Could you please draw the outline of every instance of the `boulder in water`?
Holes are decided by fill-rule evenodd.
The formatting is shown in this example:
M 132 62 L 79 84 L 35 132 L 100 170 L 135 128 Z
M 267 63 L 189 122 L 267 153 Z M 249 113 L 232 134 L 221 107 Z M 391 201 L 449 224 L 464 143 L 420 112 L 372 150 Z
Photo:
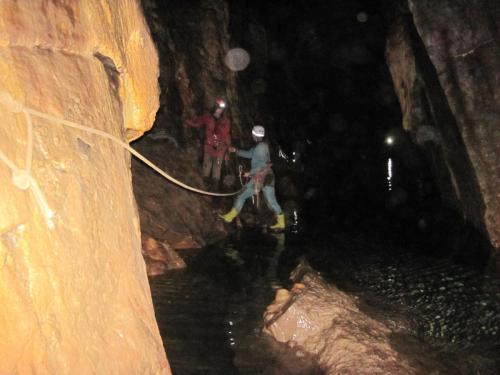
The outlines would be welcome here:
M 456 369 L 446 365 L 421 343 L 408 335 L 402 334 L 384 322 L 374 319 L 361 310 L 357 299 L 326 283 L 319 274 L 303 263 L 293 273 L 293 280 L 302 282 L 295 284 L 291 291 L 281 289 L 277 291 L 275 301 L 269 306 L 264 314 L 264 332 L 290 347 L 301 350 L 317 358 L 320 367 L 328 374 L 421 374 L 436 374 L 461 373 Z

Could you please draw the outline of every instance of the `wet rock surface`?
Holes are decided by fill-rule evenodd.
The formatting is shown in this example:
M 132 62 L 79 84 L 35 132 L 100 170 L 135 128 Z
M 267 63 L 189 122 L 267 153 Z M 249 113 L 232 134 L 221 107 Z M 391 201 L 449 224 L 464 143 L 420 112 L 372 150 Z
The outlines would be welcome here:
M 185 263 L 179 255 L 168 244 L 157 241 L 143 232 L 142 237 L 142 252 L 145 262 L 148 276 L 154 276 L 163 274 L 166 270 L 173 269 L 177 269 L 186 267 Z
M 445 374 L 460 373 L 457 369 L 437 358 L 430 348 L 408 336 L 404 338 L 404 333 L 399 333 L 397 346 L 393 343 L 395 332 L 382 322 L 372 318 L 360 310 L 356 300 L 333 286 L 328 284 L 313 270 L 307 264 L 302 264 L 293 272 L 292 279 L 297 282 L 290 292 L 282 289 L 278 291 L 274 302 L 267 309 L 264 315 L 264 331 L 279 341 L 300 349 L 315 356 L 322 370 L 327 374 L 417 374 L 422 373 Z M 396 323 L 400 330 L 401 325 Z
M 452 255 L 430 256 L 424 248 L 416 251 L 388 245 L 384 246 L 366 240 L 334 236 L 330 244 L 310 246 L 307 257 L 315 269 L 319 270 L 323 276 L 343 290 L 358 296 L 365 302 L 360 307 L 371 316 L 389 325 L 393 325 L 386 310 L 387 306 L 403 314 L 404 329 L 428 343 L 436 350 L 448 355 L 456 356 L 454 362 L 461 373 L 470 374 L 477 373 L 496 374 L 500 367 L 500 340 L 499 329 L 500 323 L 499 304 L 500 281 L 495 258 L 488 264 L 480 262 L 475 266 L 467 265 Z

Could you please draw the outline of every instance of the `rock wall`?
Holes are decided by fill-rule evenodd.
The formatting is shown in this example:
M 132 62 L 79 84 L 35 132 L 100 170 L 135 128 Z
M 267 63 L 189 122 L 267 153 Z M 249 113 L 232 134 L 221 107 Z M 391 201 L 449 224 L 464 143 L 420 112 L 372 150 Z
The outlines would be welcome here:
M 0 374 L 170 374 L 154 315 L 144 262 L 140 250 L 141 244 L 139 222 L 132 192 L 129 154 L 110 140 L 34 116 L 28 116 L 3 100 L 0 104 L 2 123 L 0 130 L 0 259 Z M 49 0 L 0 1 L 0 63 L 2 100 L 8 92 L 16 101 L 30 108 L 111 134 L 121 140 L 134 139 L 151 127 L 158 107 L 158 67 L 157 56 L 136 0 L 91 0 L 76 2 Z M 16 183 L 27 190 L 14 187 L 11 172 L 17 168 L 30 171 L 33 181 L 21 173 Z M 33 125 L 33 133 L 29 131 L 29 118 Z
M 145 137 L 134 143 L 135 147 L 178 180 L 201 190 L 209 190 L 202 180 L 201 162 L 202 158 L 204 130 L 183 127 L 184 121 L 212 109 L 216 96 L 225 97 L 229 103 L 226 113 L 232 124 L 232 136 L 239 144 L 242 133 L 242 123 L 247 121 L 241 110 L 244 106 L 238 92 L 238 73 L 230 70 L 224 63 L 225 56 L 230 47 L 230 37 L 228 31 L 229 14 L 227 2 L 220 0 L 198 0 L 189 2 L 177 0 L 167 2 L 155 0 L 142 0 L 154 41 L 158 47 L 161 64 L 160 85 L 162 90 L 161 105 L 153 130 Z M 217 217 L 214 209 L 227 210 L 234 198 L 212 198 L 187 191 L 154 175 L 141 163 L 134 162 L 132 166 L 134 173 L 134 189 L 138 202 L 142 229 L 155 239 L 170 245 L 175 249 L 201 246 L 222 239 L 227 233 L 222 223 Z M 239 184 L 216 187 L 210 191 L 229 192 L 239 190 Z M 233 162 L 230 169 L 223 168 L 223 176 L 237 172 Z
M 162 68 L 160 75 L 160 84 L 162 89 L 161 108 L 157 123 L 158 128 L 166 128 L 169 134 L 175 137 L 182 143 L 187 138 L 189 144 L 193 137 L 191 131 L 185 131 L 181 125 L 186 118 L 198 115 L 214 106 L 214 99 L 219 96 L 225 98 L 228 102 L 226 113 L 231 118 L 233 135 L 239 136 L 241 130 L 242 118 L 240 100 L 237 87 L 238 73 L 230 70 L 224 63 L 224 59 L 230 48 L 230 36 L 228 32 L 229 15 L 228 4 L 223 0 L 197 0 L 187 3 L 181 0 L 165 2 L 156 0 L 141 0 L 146 11 L 153 37 L 158 47 L 162 67 L 171 67 L 170 69 Z
M 189 191 L 164 179 L 137 160 L 133 160 L 132 165 L 134 190 L 138 206 L 142 233 L 177 250 L 189 248 L 197 248 L 223 239 L 227 233 L 221 220 L 217 220 L 214 210 L 214 206 L 225 201 L 231 201 L 231 198 L 213 198 Z M 201 175 L 201 167 L 198 162 L 194 148 L 183 149 L 175 146 L 166 140 L 157 140 L 147 136 L 139 142 L 134 143 L 134 147 L 156 163 L 161 168 L 177 179 L 202 190 L 206 190 Z M 166 264 L 168 268 L 175 264 Z M 149 251 L 143 247 L 143 251 Z
M 489 237 L 492 245 L 500 249 L 500 126 L 500 106 L 499 102 L 500 60 L 499 46 L 500 24 L 494 15 L 498 13 L 498 3 L 488 0 L 470 2 L 442 1 L 410 1 L 387 1 L 392 16 L 387 48 L 387 58 L 403 113 L 403 125 L 428 152 L 444 197 L 455 205 L 463 214 L 464 218 Z

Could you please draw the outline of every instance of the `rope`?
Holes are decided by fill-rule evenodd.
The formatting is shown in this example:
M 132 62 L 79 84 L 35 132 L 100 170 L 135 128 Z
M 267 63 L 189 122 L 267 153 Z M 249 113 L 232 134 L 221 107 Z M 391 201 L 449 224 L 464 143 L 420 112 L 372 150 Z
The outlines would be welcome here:
M 166 179 L 182 187 L 187 190 L 206 195 L 223 197 L 237 195 L 240 191 L 229 193 L 217 193 L 201 190 L 190 186 L 176 179 L 161 169 L 152 162 L 130 146 L 129 144 L 106 132 L 73 122 L 62 119 L 56 117 L 25 106 L 17 101 L 7 92 L 0 91 L 0 102 L 13 113 L 23 113 L 26 119 L 27 127 L 27 144 L 25 168 L 23 169 L 18 168 L 4 153 L 0 151 L 0 159 L 12 172 L 12 183 L 18 188 L 22 190 L 26 190 L 30 188 L 49 228 L 52 229 L 54 225 L 52 221 L 54 213 L 50 208 L 37 182 L 31 175 L 31 171 L 33 152 L 33 125 L 31 116 L 35 116 L 42 119 L 68 127 L 84 131 L 108 139 L 122 147 Z
M 53 221 L 54 213 L 50 208 L 45 197 L 36 180 L 32 177 L 31 172 L 33 149 L 33 124 L 30 116 L 24 108 L 12 99 L 10 95 L 4 92 L 0 92 L 0 100 L 12 113 L 23 113 L 26 119 L 27 129 L 27 145 L 25 165 L 24 169 L 18 168 L 4 153 L 0 151 L 0 160 L 3 161 L 12 172 L 12 184 L 21 190 L 31 189 L 35 199 L 41 211 L 47 226 L 49 229 L 53 229 L 54 225 Z
M 243 166 L 240 164 L 238 167 L 239 175 L 239 179 L 241 186 L 244 186 L 243 179 L 242 181 L 243 170 Z
M 226 193 L 215 193 L 202 190 L 187 185 L 171 176 L 161 169 L 152 162 L 130 146 L 130 145 L 124 142 L 112 135 L 103 131 L 62 119 L 28 108 L 25 110 L 31 114 L 40 118 L 42 118 L 52 122 L 57 122 L 65 126 L 85 131 L 102 137 L 110 140 L 121 146 L 158 173 L 166 179 L 188 190 L 205 195 L 216 196 L 230 196 L 238 194 L 240 192 Z
M 26 164 L 25 169 L 28 174 L 31 174 L 32 159 L 33 151 L 33 126 L 31 117 L 26 111 L 22 111 L 25 116 L 27 125 L 27 133 L 28 131 L 27 140 L 26 160 Z

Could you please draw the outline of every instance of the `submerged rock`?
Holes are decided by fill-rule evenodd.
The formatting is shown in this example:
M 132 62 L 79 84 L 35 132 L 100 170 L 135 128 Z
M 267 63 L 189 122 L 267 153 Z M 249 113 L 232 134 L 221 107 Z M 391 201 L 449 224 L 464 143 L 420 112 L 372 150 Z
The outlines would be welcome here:
M 162 275 L 166 270 L 184 268 L 187 266 L 186 265 L 182 258 L 178 255 L 172 247 L 166 243 L 157 241 L 147 234 L 142 234 L 142 252 L 146 265 L 147 273 L 149 276 Z
M 360 309 L 358 301 L 353 297 L 326 283 L 320 275 L 307 266 L 301 265 L 294 272 L 294 281 L 298 281 L 290 291 L 283 289 L 277 291 L 275 300 L 267 309 L 264 315 L 264 331 L 279 341 L 316 357 L 319 364 L 326 374 L 416 374 L 420 373 L 435 374 L 461 373 L 458 370 L 441 362 L 434 354 L 415 339 L 402 333 L 384 322 L 371 317 Z M 402 323 L 394 325 L 399 328 Z

